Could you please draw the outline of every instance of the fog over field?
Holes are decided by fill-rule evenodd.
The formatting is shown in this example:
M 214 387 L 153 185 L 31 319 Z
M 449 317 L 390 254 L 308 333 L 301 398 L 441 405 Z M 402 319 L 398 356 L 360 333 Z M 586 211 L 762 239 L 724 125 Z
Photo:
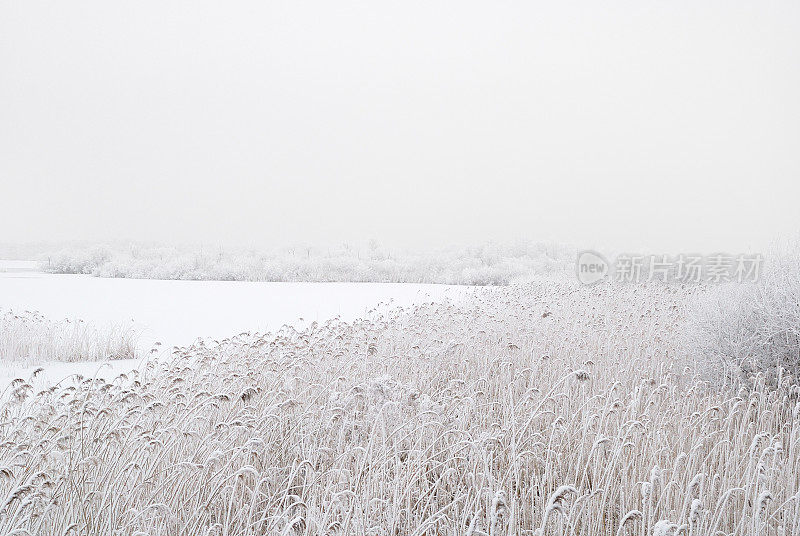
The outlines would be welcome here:
M 0 536 L 800 536 L 800 210 L 800 5 L 795 2 L 612 0 L 608 2 L 356 2 L 29 0 L 0 3 Z
M 305 241 L 335 245 L 374 238 L 398 246 L 466 244 L 515 237 L 635 251 L 734 251 L 766 248 L 778 233 L 795 232 L 800 108 L 800 51 L 797 46 L 798 7 L 794 1 L 665 2 L 622 0 L 611 3 L 484 2 L 339 3 L 317 2 L 136 2 L 81 1 L 78 6 L 36 0 L 3 4 L 0 19 L 0 151 L 2 241 L 123 239 L 280 247 Z

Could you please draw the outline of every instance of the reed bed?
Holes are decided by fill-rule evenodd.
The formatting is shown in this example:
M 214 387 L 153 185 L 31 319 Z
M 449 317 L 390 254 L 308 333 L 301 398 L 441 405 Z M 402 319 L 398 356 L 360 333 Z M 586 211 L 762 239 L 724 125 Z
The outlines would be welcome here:
M 367 319 L 347 324 L 336 319 L 298 331 L 287 327 L 274 334 L 245 333 L 217 342 L 175 349 L 170 359 L 151 361 L 143 370 L 108 381 L 79 377 L 37 394 L 24 377 L 15 381 L 0 414 L 0 534 L 69 535 L 460 535 L 800 535 L 798 390 L 785 380 L 768 389 L 757 377 L 747 387 L 710 385 L 678 342 L 685 304 L 694 289 L 654 285 L 580 287 L 569 283 L 536 283 L 475 291 L 474 298 L 456 303 L 427 303 L 406 311 L 375 312 Z
M 37 312 L 0 311 L 0 364 L 33 365 L 51 361 L 65 361 L 69 362 L 123 359 L 131 359 L 137 357 L 137 343 L 134 330 L 117 328 L 101 329 L 79 320 L 66 319 L 58 321 L 52 320 Z

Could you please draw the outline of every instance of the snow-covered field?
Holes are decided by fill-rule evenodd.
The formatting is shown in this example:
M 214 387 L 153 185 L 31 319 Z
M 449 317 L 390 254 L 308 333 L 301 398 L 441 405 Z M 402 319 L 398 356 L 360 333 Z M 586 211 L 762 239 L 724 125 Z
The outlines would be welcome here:
M 252 334 L 198 344 L 109 381 L 73 377 L 44 392 L 22 378 L 1 401 L 0 498 L 6 502 L 0 519 L 0 534 L 45 534 L 185 536 L 316 535 L 621 536 L 800 535 L 800 429 L 796 389 L 788 382 L 768 386 L 762 376 L 746 386 L 713 386 L 681 340 L 687 304 L 698 289 L 654 284 L 580 286 L 570 281 L 548 281 L 503 288 L 480 289 L 456 302 L 431 302 L 353 322 L 330 321 L 268 335 Z
M 9 272 L 15 273 L 26 272 L 35 272 L 40 270 L 40 261 L 22 260 L 6 260 L 0 259 L 0 273 Z
M 26 364 L 0 368 L 0 530 L 0 534 L 248 536 L 257 534 L 304 535 L 506 535 L 782 536 L 800 534 L 800 393 L 790 373 L 752 370 L 745 377 L 716 384 L 695 352 L 708 347 L 689 343 L 695 305 L 714 292 L 702 286 L 647 284 L 583 286 L 569 279 L 543 278 L 510 287 L 470 288 L 433 285 L 209 282 L 113 279 L 16 271 L 0 274 L 0 292 L 5 308 L 38 310 L 53 318 L 78 317 L 99 325 L 124 324 L 140 331 L 141 358 L 106 362 Z M 800 292 L 795 283 L 767 278 L 755 297 L 774 287 L 794 297 Z M 796 323 L 778 300 L 764 301 L 781 321 Z M 780 273 L 797 274 L 793 263 Z
M 36 310 L 52 318 L 78 318 L 98 324 L 109 323 L 133 328 L 140 332 L 143 345 L 148 346 L 157 341 L 167 345 L 188 345 L 197 337 L 221 338 L 243 331 L 273 331 L 285 324 L 301 326 L 313 321 L 322 321 L 335 316 L 352 320 L 380 304 L 400 306 L 462 295 L 469 290 L 461 286 L 379 283 L 293 283 L 143 280 L 95 278 L 87 275 L 58 275 L 33 273 L 0 273 L 0 304 L 4 309 Z
M 173 346 L 189 346 L 196 338 L 220 339 L 244 332 L 274 332 L 286 324 L 301 329 L 315 321 L 320 322 L 335 317 L 349 321 L 364 316 L 371 310 L 413 305 L 432 300 L 457 299 L 469 291 L 469 287 L 437 285 L 376 283 L 289 283 L 143 280 L 98 278 L 87 275 L 58 275 L 31 271 L 30 263 L 2 261 L 0 265 L 0 310 L 38 311 L 50 319 L 80 319 L 100 329 L 134 330 L 143 357 L 149 356 L 149 351 L 157 341 L 168 354 Z M 101 363 L 0 364 L 0 384 L 4 386 L 10 378 L 24 377 L 40 366 L 46 370 L 38 375 L 40 380 L 60 380 L 60 373 L 75 372 L 91 378 Z M 108 377 L 122 367 L 132 367 L 136 361 L 125 360 L 99 370 L 101 377 Z

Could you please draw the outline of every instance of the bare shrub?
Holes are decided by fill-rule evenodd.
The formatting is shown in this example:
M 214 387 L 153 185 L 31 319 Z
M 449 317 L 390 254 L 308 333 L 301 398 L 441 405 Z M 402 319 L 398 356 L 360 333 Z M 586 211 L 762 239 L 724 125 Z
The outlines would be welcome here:
M 769 382 L 774 384 L 785 377 L 793 381 L 800 376 L 800 253 L 773 256 L 758 282 L 742 284 L 733 282 L 710 288 L 699 294 L 690 310 L 687 322 L 687 334 L 692 347 L 709 366 L 709 372 L 719 380 L 751 382 L 754 375 L 766 375 Z

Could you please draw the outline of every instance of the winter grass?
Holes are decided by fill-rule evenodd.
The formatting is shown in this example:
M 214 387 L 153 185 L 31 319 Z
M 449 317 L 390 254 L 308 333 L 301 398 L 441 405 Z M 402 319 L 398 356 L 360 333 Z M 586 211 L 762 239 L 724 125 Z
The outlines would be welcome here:
M 0 311 L 0 365 L 32 365 L 54 361 L 92 361 L 136 358 L 137 351 L 136 335 L 132 330 L 112 329 L 104 330 L 87 324 L 81 320 L 66 319 L 58 321 L 49 319 L 37 312 L 28 312 Z
M 288 327 L 275 334 L 244 333 L 213 344 L 177 349 L 169 361 L 151 361 L 143 370 L 108 382 L 80 377 L 37 394 L 24 377 L 14 382 L 0 413 L 0 534 L 163 535 L 500 535 L 800 535 L 800 420 L 797 389 L 784 381 L 769 388 L 758 375 L 747 388 L 713 389 L 679 343 L 687 302 L 697 290 L 658 285 L 585 287 L 551 282 L 479 290 L 471 301 L 427 304 L 351 323 L 331 321 L 298 332 Z
M 41 269 L 53 273 L 70 273 L 91 274 L 102 277 L 161 279 L 260 281 L 432 283 L 472 285 L 502 285 L 537 274 L 562 273 L 571 269 L 575 256 L 574 250 L 564 246 L 549 244 L 521 242 L 507 245 L 487 244 L 477 247 L 455 248 L 424 252 L 385 249 L 374 243 L 360 247 L 345 245 L 337 248 L 293 247 L 262 251 L 239 249 L 229 251 L 205 248 L 149 246 L 145 245 L 72 247 L 55 253 L 42 254 Z

